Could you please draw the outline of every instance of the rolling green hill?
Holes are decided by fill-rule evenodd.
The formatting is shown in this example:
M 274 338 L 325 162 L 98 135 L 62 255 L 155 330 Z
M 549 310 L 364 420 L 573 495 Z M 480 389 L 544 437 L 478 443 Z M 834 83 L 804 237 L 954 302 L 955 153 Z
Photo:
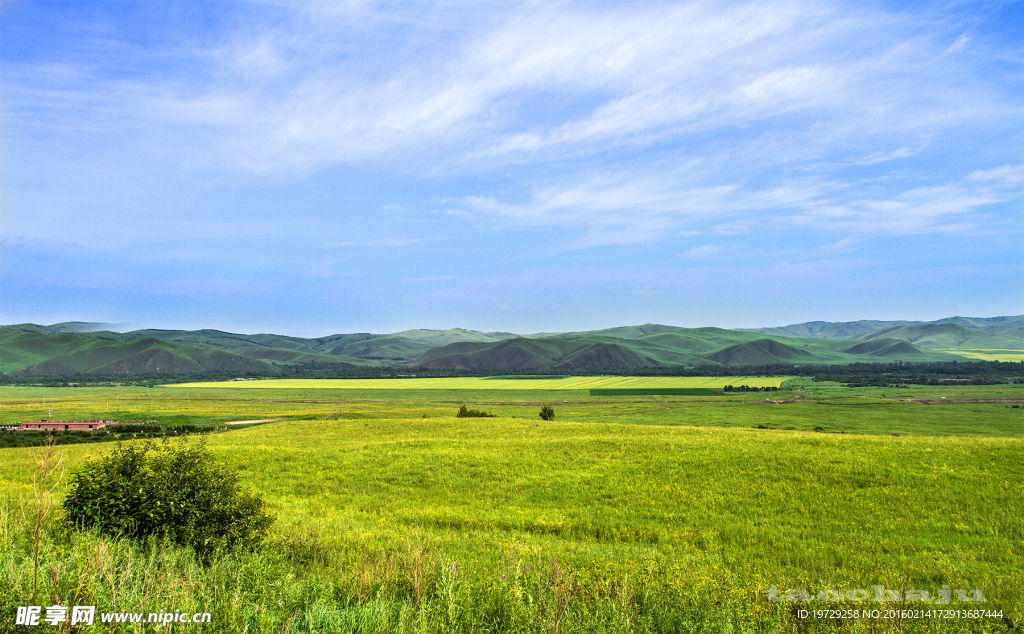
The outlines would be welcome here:
M 707 359 L 726 365 L 754 365 L 801 362 L 810 360 L 813 356 L 810 352 L 781 343 L 772 339 L 760 339 L 755 341 L 747 342 L 728 347 L 708 356 Z
M 585 369 L 602 368 L 624 370 L 663 365 L 657 360 L 639 353 L 620 343 L 603 341 L 601 337 L 576 337 L 578 338 L 512 339 L 493 344 L 479 343 L 454 343 L 431 350 L 418 360 L 417 364 L 429 368 L 442 369 L 485 368 L 492 369 Z
M 892 339 L 851 346 L 849 342 L 764 336 L 760 334 L 711 328 L 687 329 L 667 328 L 631 339 L 617 339 L 602 335 L 570 335 L 537 339 L 516 339 L 494 344 L 467 342 L 456 343 L 432 349 L 417 360 L 416 365 L 435 369 L 587 369 L 623 370 L 674 365 L 697 366 L 720 365 L 811 364 L 845 364 L 859 362 L 925 361 L 954 361 L 960 358 L 943 352 L 925 351 L 904 341 Z
M 884 328 L 921 323 L 908 321 L 888 321 L 860 320 L 852 322 L 831 322 L 817 321 L 780 327 L 751 329 L 741 329 L 769 335 L 817 339 L 846 340 Z
M 0 332 L 0 371 L 9 372 L 40 362 L 68 351 L 73 351 L 89 343 L 93 343 L 94 339 L 70 335 L 48 335 L 32 331 L 22 331 L 4 327 Z
M 970 330 L 1016 338 L 1018 348 L 1024 341 L 1024 315 L 982 318 L 951 317 L 931 322 L 911 321 L 886 321 L 864 320 L 849 322 L 831 322 L 817 321 L 772 328 L 740 329 L 746 331 L 778 336 L 839 340 L 861 339 L 869 335 L 886 336 L 883 331 L 892 332 L 906 326 L 935 326 L 956 325 L 964 327 Z
M 888 327 L 859 336 L 855 339 L 862 341 L 870 341 L 882 338 L 896 339 L 911 343 L 920 348 L 931 349 L 948 349 L 967 348 L 984 349 L 989 348 L 1020 349 L 1024 348 L 1024 339 L 972 329 L 956 323 L 943 323 L 941 324 L 926 324 Z
M 948 323 L 960 325 L 975 330 L 979 330 L 994 334 L 999 334 L 1024 339 L 1024 315 L 1018 316 L 1008 316 L 988 318 L 975 318 L 955 317 L 939 320 L 933 323 L 941 324 Z
M 779 364 L 845 364 L 857 362 L 929 362 L 962 360 L 942 350 L 977 349 L 1024 350 L 1024 337 L 1017 335 L 1024 326 L 1024 317 L 968 318 L 956 317 L 929 323 L 865 321 L 841 323 L 816 322 L 756 330 L 730 330 L 712 327 L 685 328 L 656 324 L 611 328 L 593 331 L 521 335 L 505 332 L 480 332 L 463 329 L 433 330 L 418 329 L 389 334 L 354 333 L 308 338 L 270 334 L 239 334 L 210 329 L 192 331 L 147 329 L 121 333 L 98 329 L 102 324 L 71 322 L 46 326 L 27 324 L 0 327 L 0 372 L 25 375 L 179 373 L 214 371 L 240 374 L 274 375 L 282 365 L 315 363 L 348 366 L 419 366 L 436 369 L 550 370 L 627 370 L 652 367 Z
M 94 322 L 87 322 L 71 321 L 45 326 L 27 323 L 23 324 L 18 324 L 11 327 L 30 332 L 35 332 L 43 334 L 78 333 L 85 333 L 101 331 L 108 331 L 113 324 L 109 324 Z
M 223 371 L 239 373 L 275 374 L 275 366 L 262 361 L 224 350 L 147 338 L 126 342 L 68 334 L 54 335 L 24 333 L 12 342 L 4 328 L 3 337 L 3 367 L 8 368 L 12 365 L 21 365 L 13 374 L 20 375 L 61 375 L 85 373 L 110 375 L 157 374 L 176 374 L 206 371 Z M 50 355 L 42 360 L 22 365 L 34 353 L 37 358 L 41 349 L 50 352 L 68 350 L 66 353 Z M 55 349 L 55 344 L 67 344 L 59 349 Z
M 869 355 L 880 357 L 894 357 L 919 356 L 923 354 L 921 350 L 909 343 L 898 339 L 886 338 L 879 338 L 853 345 L 843 351 L 848 354 Z
M 394 333 L 393 336 L 416 341 L 432 347 L 436 347 L 462 341 L 489 342 L 494 342 L 522 337 L 521 335 L 505 332 L 480 332 L 460 328 L 444 330 L 428 330 L 422 329 L 410 330 Z
M 656 324 L 645 324 L 638 326 L 628 326 L 611 328 L 592 331 L 582 331 L 559 333 L 539 333 L 525 336 L 531 338 L 570 338 L 584 336 L 605 336 L 617 339 L 636 339 L 665 331 L 684 330 L 678 327 Z

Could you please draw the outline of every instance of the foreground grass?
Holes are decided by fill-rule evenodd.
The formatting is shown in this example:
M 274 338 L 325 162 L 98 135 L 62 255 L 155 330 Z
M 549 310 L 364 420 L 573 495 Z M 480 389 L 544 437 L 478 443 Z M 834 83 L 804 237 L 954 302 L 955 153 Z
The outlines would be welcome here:
M 46 596 L 72 604 L 95 604 L 102 609 L 211 611 L 216 621 L 202 631 L 410 631 L 521 632 L 820 631 L 1008 631 L 1021 623 L 1024 561 L 1024 488 L 1020 476 L 1024 442 L 1015 438 L 872 436 L 679 426 L 450 418 L 284 421 L 209 438 L 211 449 L 244 472 L 243 480 L 262 493 L 280 517 L 270 547 L 259 553 L 225 556 L 209 569 L 198 567 L 186 552 L 50 530 L 41 559 Z M 836 622 L 798 619 L 787 602 L 768 602 L 763 592 L 773 585 L 783 589 L 919 588 L 934 592 L 944 585 L 984 591 L 987 609 L 1002 609 L 1005 619 Z M 28 451 L 7 449 L 0 464 L 0 487 L 12 495 L 5 518 L 0 621 L 31 598 L 30 542 L 16 509 L 32 494 L 27 480 L 32 464 Z M 71 471 L 102 450 L 94 446 L 68 446 L 63 453 Z

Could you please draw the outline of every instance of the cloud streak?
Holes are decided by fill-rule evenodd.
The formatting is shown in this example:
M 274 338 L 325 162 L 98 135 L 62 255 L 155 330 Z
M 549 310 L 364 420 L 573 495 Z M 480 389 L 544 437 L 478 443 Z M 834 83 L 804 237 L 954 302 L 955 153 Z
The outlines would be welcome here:
M 472 29 L 474 11 L 459 19 L 455 8 L 438 5 L 433 23 L 414 23 L 397 42 L 366 32 L 378 18 L 363 11 L 285 13 L 272 27 L 244 32 L 208 51 L 168 51 L 202 68 L 192 76 L 110 77 L 90 65 L 44 67 L 15 64 L 6 72 L 13 109 L 48 110 L 60 121 L 110 130 L 129 121 L 161 138 L 182 133 L 193 147 L 186 160 L 205 169 L 231 169 L 261 173 L 309 171 L 340 162 L 409 160 L 410 150 L 421 155 L 420 169 L 442 162 L 450 169 L 464 169 L 484 159 L 489 163 L 548 160 L 541 155 L 590 153 L 618 146 L 646 146 L 709 131 L 735 129 L 775 118 L 800 116 L 795 131 L 828 117 L 830 142 L 835 146 L 870 128 L 879 111 L 897 111 L 904 130 L 928 124 L 938 115 L 956 121 L 992 115 L 1007 105 L 989 86 L 964 78 L 984 103 L 960 104 L 957 89 L 936 90 L 936 77 L 959 70 L 955 61 L 940 55 L 942 42 L 907 36 L 909 16 L 864 9 L 855 12 L 826 2 L 789 1 L 767 4 L 688 3 L 594 10 L 571 5 L 512 5 L 481 20 L 483 29 Z M 51 89 L 27 86 L 41 71 Z
M 587 235 L 566 245 L 570 249 L 665 240 L 698 234 L 716 226 L 726 234 L 765 232 L 767 218 L 774 228 L 787 227 L 880 236 L 945 232 L 989 232 L 994 229 L 991 214 L 984 213 L 985 207 L 1019 198 L 1023 166 L 1007 166 L 975 172 L 962 179 L 937 185 L 899 189 L 886 196 L 849 196 L 849 191 L 858 189 L 855 183 L 825 182 L 818 179 L 797 180 L 762 190 L 745 190 L 739 186 L 697 187 L 679 186 L 679 174 L 672 173 L 637 181 L 622 177 L 608 177 L 570 186 L 541 188 L 524 204 L 504 204 L 491 197 L 467 197 L 467 206 L 479 212 L 500 218 L 501 222 L 520 226 L 555 226 L 583 228 Z
M 539 3 L 228 2 L 179 11 L 163 4 L 97 3 L 10 5 L 0 25 L 4 59 L 2 106 L 5 165 L 0 177 L 6 284 L 32 306 L 31 284 L 10 278 L 12 269 L 47 285 L 130 294 L 149 288 L 186 297 L 190 287 L 215 295 L 267 293 L 267 311 L 289 293 L 328 313 L 358 290 L 364 310 L 387 313 L 380 298 L 408 297 L 411 316 L 433 305 L 468 315 L 455 293 L 485 285 L 577 270 L 591 289 L 654 289 L 664 299 L 686 290 L 656 281 L 692 266 L 721 280 L 764 279 L 770 263 L 778 273 L 830 270 L 884 259 L 888 270 L 936 270 L 935 262 L 952 253 L 981 271 L 992 257 L 1019 263 L 1024 69 L 1017 25 L 990 3 L 904 5 L 817 0 L 759 2 Z M 81 245 L 49 257 L 43 248 L 21 248 L 33 239 Z M 523 298 L 499 303 L 523 314 L 536 312 L 526 290 Z M 1019 281 L 1003 273 L 991 295 L 1004 298 Z M 610 310 L 614 301 L 594 290 L 594 311 Z M 541 278 L 537 286 L 556 296 L 564 288 Z

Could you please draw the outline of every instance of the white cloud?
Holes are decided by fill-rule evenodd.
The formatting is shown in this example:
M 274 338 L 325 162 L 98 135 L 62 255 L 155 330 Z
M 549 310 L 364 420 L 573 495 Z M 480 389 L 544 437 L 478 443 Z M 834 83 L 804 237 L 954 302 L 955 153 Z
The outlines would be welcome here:
M 690 225 L 706 223 L 709 218 L 726 218 L 736 211 L 734 187 L 682 187 L 678 181 L 678 174 L 665 174 L 643 179 L 634 179 L 626 175 L 605 175 L 577 184 L 547 186 L 536 191 L 529 202 L 518 204 L 502 203 L 492 197 L 466 197 L 467 207 L 488 215 L 504 226 L 524 227 L 539 226 L 556 226 L 585 229 L 585 235 L 565 243 L 563 248 L 572 249 L 656 241 L 694 234 Z
M 1008 165 L 986 170 L 978 170 L 969 174 L 969 179 L 973 181 L 1002 183 L 1008 186 L 1018 185 L 1024 181 L 1024 164 L 1018 165 Z
M 703 245 L 698 247 L 694 247 L 679 254 L 681 257 L 691 259 L 706 259 L 716 256 L 722 252 L 722 247 L 715 245 Z
M 637 180 L 624 175 L 608 175 L 582 183 L 543 187 L 535 191 L 527 203 L 503 203 L 492 197 L 467 197 L 466 206 L 504 226 L 557 226 L 582 230 L 584 235 L 563 244 L 568 249 L 664 241 L 709 231 L 722 235 L 741 235 L 770 228 L 797 227 L 862 235 L 901 235 L 926 233 L 983 232 L 992 229 L 985 211 L 986 206 L 1006 202 L 1020 196 L 1021 166 L 1007 166 L 973 173 L 963 179 L 936 185 L 904 188 L 871 197 L 858 193 L 857 183 L 806 178 L 763 189 L 746 188 L 738 184 L 713 187 L 699 187 L 682 183 L 677 171 Z M 861 238 L 847 237 L 825 249 L 830 254 L 846 252 Z M 712 255 L 718 247 L 704 246 L 680 254 L 685 258 Z
M 967 157 L 962 180 L 940 175 L 926 161 L 955 135 L 1017 126 L 1022 109 L 1003 75 L 972 72 L 970 55 L 943 55 L 963 26 L 943 23 L 942 17 L 842 6 L 827 0 L 780 0 L 769 4 L 697 2 L 598 7 L 572 4 L 422 5 L 403 7 L 367 2 L 283 5 L 276 18 L 225 34 L 208 49 L 148 51 L 166 65 L 131 74 L 85 57 L 37 66 L 5 60 L 5 129 L 46 129 L 56 148 L 77 137 L 92 159 L 92 145 L 109 144 L 104 169 L 120 171 L 155 154 L 159 171 L 176 163 L 187 171 L 290 179 L 342 164 L 373 173 L 453 177 L 441 195 L 387 192 L 377 209 L 402 204 L 404 217 L 437 206 L 436 222 L 487 219 L 502 228 L 561 227 L 572 236 L 560 243 L 567 249 L 654 242 L 701 234 L 742 235 L 763 227 L 765 218 L 787 226 L 855 234 L 975 231 L 985 207 L 1019 196 L 1021 167 L 992 167 L 988 158 Z M 383 237 L 329 242 L 322 247 L 399 248 L 426 238 Z M 841 172 L 855 165 L 885 170 L 890 182 L 865 184 Z M 470 182 L 480 174 L 500 174 L 510 185 Z M 114 56 L 144 65 L 126 44 Z M 98 235 L 111 223 L 94 223 Z
M 562 153 L 602 151 L 620 145 L 646 146 L 684 135 L 741 127 L 796 111 L 809 122 L 826 120 L 836 143 L 866 129 L 881 110 L 911 126 L 943 115 L 964 122 L 965 110 L 978 110 L 937 89 L 935 79 L 953 70 L 932 59 L 935 45 L 901 36 L 911 17 L 845 9 L 823 1 L 788 0 L 766 4 L 676 3 L 608 8 L 526 4 L 494 8 L 435 5 L 397 10 L 368 3 L 349 3 L 337 10 L 321 3 L 270 26 L 236 33 L 223 45 L 207 52 L 172 52 L 205 67 L 198 73 L 109 78 L 107 70 L 80 65 L 74 72 L 51 70 L 47 89 L 34 82 L 36 68 L 5 70 L 7 88 L 35 106 L 80 112 L 79 121 L 133 122 L 157 144 L 185 153 L 189 164 L 211 170 L 232 169 L 269 173 L 316 170 L 332 164 L 383 160 L 410 163 L 417 168 L 477 169 L 480 159 L 544 162 Z M 913 63 L 920 69 L 908 85 L 902 69 Z
M 946 51 L 948 53 L 954 53 L 962 51 L 966 47 L 970 40 L 970 38 L 965 34 L 961 34 L 957 39 Z
M 832 257 L 853 251 L 865 238 L 862 236 L 847 236 L 835 242 L 822 246 L 816 249 L 815 254 L 820 257 Z
M 862 158 L 849 161 L 848 164 L 853 165 L 870 165 L 900 158 L 904 158 L 915 155 L 919 150 L 915 150 L 905 146 L 891 152 L 875 152 L 868 156 Z
M 926 233 L 958 233 L 991 231 L 990 218 L 983 210 L 986 206 L 1009 201 L 1020 197 L 1018 182 L 1020 170 L 1001 169 L 972 174 L 960 181 L 909 189 L 889 197 L 867 198 L 855 198 L 841 201 L 822 198 L 811 202 L 790 218 L 797 224 L 820 229 L 875 234 L 904 235 Z

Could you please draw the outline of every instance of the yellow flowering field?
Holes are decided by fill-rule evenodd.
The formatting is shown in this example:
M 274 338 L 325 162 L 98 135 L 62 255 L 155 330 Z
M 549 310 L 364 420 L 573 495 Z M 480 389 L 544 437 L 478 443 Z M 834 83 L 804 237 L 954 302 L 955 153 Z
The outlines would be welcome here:
M 1024 361 L 1024 350 L 1004 349 L 943 349 L 937 351 L 955 354 L 966 358 L 987 361 L 1016 362 L 1020 362 Z

